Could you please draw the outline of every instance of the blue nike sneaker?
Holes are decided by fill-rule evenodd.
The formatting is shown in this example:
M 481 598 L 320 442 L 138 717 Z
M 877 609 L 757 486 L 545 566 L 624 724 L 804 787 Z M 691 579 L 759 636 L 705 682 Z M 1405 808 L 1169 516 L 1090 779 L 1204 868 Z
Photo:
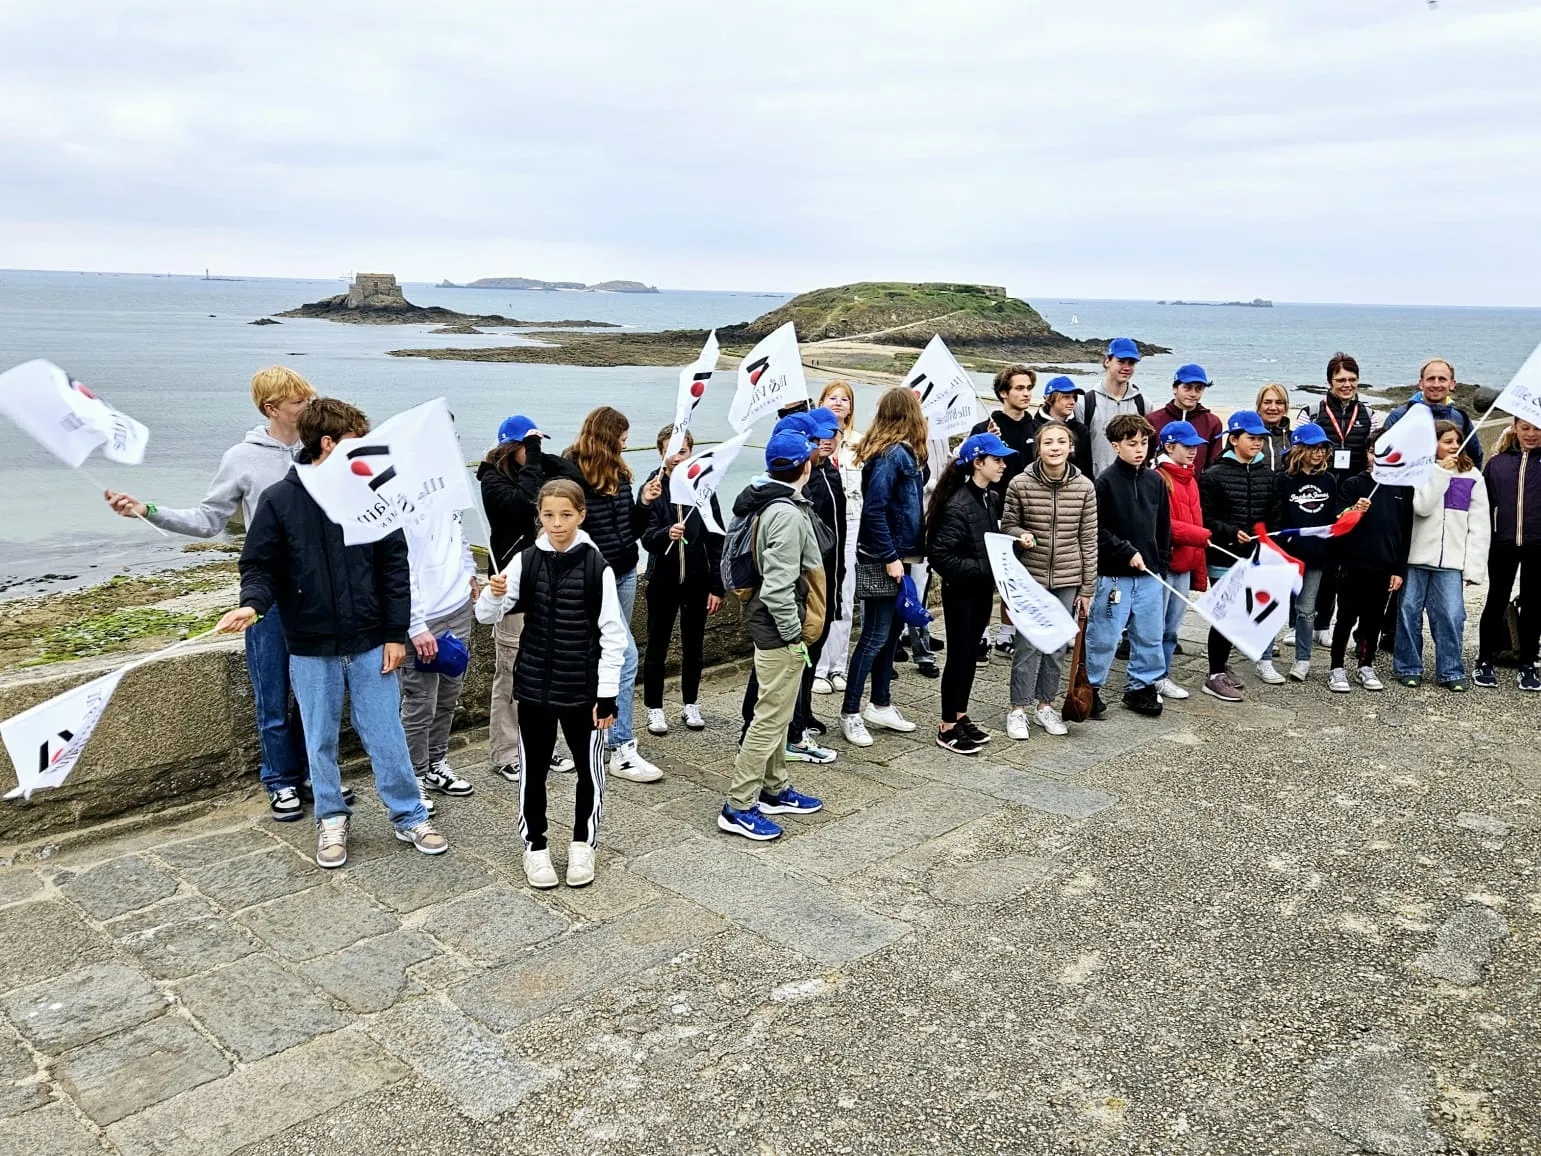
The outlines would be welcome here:
M 759 808 L 755 807 L 739 810 L 725 804 L 717 819 L 719 830 L 740 835 L 749 839 L 759 841 L 771 841 L 781 836 L 782 828 L 762 815 Z
M 824 804 L 818 798 L 801 794 L 788 785 L 777 795 L 762 789 L 759 798 L 759 811 L 768 814 L 809 814 L 819 811 Z

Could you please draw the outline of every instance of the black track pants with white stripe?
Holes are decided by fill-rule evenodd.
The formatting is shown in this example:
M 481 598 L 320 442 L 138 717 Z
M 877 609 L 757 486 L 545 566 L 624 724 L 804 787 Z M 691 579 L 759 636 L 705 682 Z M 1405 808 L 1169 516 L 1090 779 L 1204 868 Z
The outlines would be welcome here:
M 572 841 L 597 846 L 605 783 L 604 734 L 593 726 L 591 705 L 580 708 L 554 708 L 519 702 L 520 771 L 518 785 L 520 832 L 528 850 L 542 850 L 547 848 L 547 776 L 560 725 L 576 766 L 576 799 Z

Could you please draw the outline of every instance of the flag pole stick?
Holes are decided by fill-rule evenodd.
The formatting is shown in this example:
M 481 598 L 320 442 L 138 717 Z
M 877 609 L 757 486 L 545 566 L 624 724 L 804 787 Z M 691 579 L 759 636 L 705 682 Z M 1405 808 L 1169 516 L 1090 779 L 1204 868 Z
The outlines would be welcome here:
M 1477 435 L 1482 425 L 1486 423 L 1498 405 L 1500 394 L 1489 406 L 1485 412 L 1474 422 L 1471 429 L 1458 447 L 1456 453 L 1460 454 L 1473 437 Z
M 109 489 L 97 478 L 82 466 L 77 468 L 79 474 L 87 480 L 92 486 L 105 492 Z M 161 535 L 169 538 L 172 534 L 151 522 L 142 514 L 135 512 L 134 516 L 144 522 Z

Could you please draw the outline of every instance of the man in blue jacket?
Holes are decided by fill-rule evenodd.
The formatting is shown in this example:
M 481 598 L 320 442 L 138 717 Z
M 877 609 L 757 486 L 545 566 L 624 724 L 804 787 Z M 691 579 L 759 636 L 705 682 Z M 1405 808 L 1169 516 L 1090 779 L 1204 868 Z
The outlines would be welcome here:
M 344 690 L 349 694 L 352 723 L 371 761 L 377 789 L 399 839 L 432 856 L 444 853 L 449 844 L 429 821 L 412 765 L 400 716 L 400 691 L 395 672 L 404 660 L 411 609 L 409 551 L 401 529 L 372 544 L 347 546 L 341 526 L 327 518 L 293 469 L 264 492 L 248 530 L 240 561 L 241 606 L 222 617 L 218 630 L 242 633 L 277 605 L 289 651 L 291 681 L 303 721 L 318 827 L 317 864 L 326 869 L 345 865 L 351 810 L 344 800 L 337 756 Z M 300 461 L 322 463 L 343 438 L 364 436 L 371 427 L 365 414 L 337 399 L 316 398 L 299 414 Z
M 1452 422 L 1460 428 L 1462 437 L 1467 438 L 1476 426 L 1470 415 L 1449 400 L 1455 381 L 1455 372 L 1449 362 L 1443 359 L 1436 358 L 1425 362 L 1420 371 L 1419 389 L 1409 401 L 1393 409 L 1386 418 L 1383 428 L 1388 429 L 1404 416 L 1412 405 L 1422 404 L 1427 406 L 1436 422 L 1443 420 Z M 1464 451 L 1479 467 L 1484 459 L 1479 437 L 1471 435 L 1465 443 Z

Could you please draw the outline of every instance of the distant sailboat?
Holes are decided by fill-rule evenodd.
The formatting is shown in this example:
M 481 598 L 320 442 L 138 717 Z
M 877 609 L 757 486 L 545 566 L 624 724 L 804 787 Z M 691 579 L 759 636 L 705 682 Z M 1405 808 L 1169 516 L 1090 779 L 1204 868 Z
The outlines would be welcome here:
M 1079 321 L 1078 316 L 1073 314 L 1071 318 L 1069 323 L 1072 325 L 1078 325 Z

